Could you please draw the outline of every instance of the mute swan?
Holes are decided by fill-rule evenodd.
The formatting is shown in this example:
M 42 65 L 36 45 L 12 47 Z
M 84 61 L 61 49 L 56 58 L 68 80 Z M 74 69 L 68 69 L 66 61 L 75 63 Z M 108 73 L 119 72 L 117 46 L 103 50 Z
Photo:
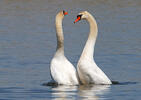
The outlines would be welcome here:
M 56 29 L 57 43 L 57 47 L 56 52 L 51 62 L 50 69 L 51 71 L 51 75 L 53 79 L 57 84 L 68 85 L 78 85 L 78 82 L 77 75 L 75 67 L 71 64 L 65 56 L 64 53 L 64 39 L 62 27 L 62 21 L 65 15 L 67 15 L 67 12 L 63 11 L 60 11 L 56 16 L 56 20 L 55 25 L 56 23 Z
M 82 83 L 83 84 L 112 84 L 112 82 L 110 80 L 105 74 L 96 64 L 93 58 L 94 48 L 98 32 L 97 24 L 95 19 L 94 18 L 89 12 L 85 11 L 78 13 L 77 19 L 73 22 L 75 23 L 80 20 L 82 19 L 87 20 L 90 26 L 90 31 L 87 42 L 86 43 L 84 48 L 77 65 L 77 69 L 80 80 Z

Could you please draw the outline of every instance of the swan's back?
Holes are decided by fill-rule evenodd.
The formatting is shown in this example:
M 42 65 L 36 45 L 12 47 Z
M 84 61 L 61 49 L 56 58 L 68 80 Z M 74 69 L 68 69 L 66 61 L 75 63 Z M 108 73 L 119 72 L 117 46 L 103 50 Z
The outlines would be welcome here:
M 51 73 L 54 80 L 55 81 L 59 84 L 73 85 L 77 85 L 78 83 L 78 81 L 76 75 L 76 70 L 73 65 L 69 62 L 65 56 L 63 57 L 56 58 L 54 57 L 51 62 L 51 68 L 50 66 L 51 70 Z
M 78 66 L 77 64 L 77 68 L 79 76 L 79 77 L 83 84 L 111 84 L 111 81 L 109 79 L 102 70 L 98 67 L 94 61 L 79 61 Z

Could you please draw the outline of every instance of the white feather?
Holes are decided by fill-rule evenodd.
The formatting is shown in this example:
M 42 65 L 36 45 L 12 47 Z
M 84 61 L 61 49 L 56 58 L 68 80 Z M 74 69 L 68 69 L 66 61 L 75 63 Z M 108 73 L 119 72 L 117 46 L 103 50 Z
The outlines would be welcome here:
M 68 61 L 64 54 L 64 39 L 62 27 L 62 21 L 64 17 L 63 12 L 62 10 L 61 12 L 59 12 L 56 16 L 56 28 L 57 44 L 57 49 L 55 54 L 51 62 L 50 68 L 51 72 L 52 79 L 59 84 L 68 85 L 76 85 L 80 84 L 78 82 L 76 70 L 72 64 Z
M 82 12 L 78 14 L 81 15 L 82 18 L 80 19 L 84 19 L 88 21 L 90 25 L 90 32 L 88 38 L 88 39 L 82 53 L 77 65 L 77 69 L 80 80 L 83 84 L 112 84 L 110 80 L 106 75 L 96 64 L 93 58 L 94 48 L 97 36 L 98 31 L 97 24 L 95 20 L 91 14 L 86 11 Z

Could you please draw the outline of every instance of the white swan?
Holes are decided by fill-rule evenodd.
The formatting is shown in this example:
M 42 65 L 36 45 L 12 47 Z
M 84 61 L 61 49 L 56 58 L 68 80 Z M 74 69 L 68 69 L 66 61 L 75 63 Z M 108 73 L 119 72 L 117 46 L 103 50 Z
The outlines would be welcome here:
M 93 56 L 94 48 L 98 32 L 97 24 L 95 20 L 92 15 L 88 12 L 87 11 L 83 11 L 78 14 L 77 18 L 74 23 L 82 19 L 84 19 L 88 21 L 90 26 L 90 31 L 87 42 L 86 43 L 84 48 L 77 65 L 77 69 L 80 80 L 82 83 L 83 84 L 112 84 L 112 82 L 110 80 L 105 74 L 96 64 L 93 58 Z
M 64 53 L 64 39 L 62 27 L 62 21 L 65 15 L 67 15 L 67 12 L 63 11 L 60 11 L 56 16 L 56 20 L 55 25 L 56 23 L 56 28 L 57 44 L 57 49 L 55 54 L 51 62 L 50 68 L 51 72 L 51 75 L 54 81 L 58 83 L 56 84 L 69 85 L 76 85 L 80 84 L 78 82 L 76 70 L 74 67 L 68 60 L 65 56 Z

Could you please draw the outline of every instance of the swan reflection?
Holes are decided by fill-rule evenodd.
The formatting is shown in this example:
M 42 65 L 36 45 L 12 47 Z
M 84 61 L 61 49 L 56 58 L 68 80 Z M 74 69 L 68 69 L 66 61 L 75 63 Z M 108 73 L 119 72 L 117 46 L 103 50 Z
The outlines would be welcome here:
M 74 86 L 70 86 L 60 85 L 62 86 L 53 87 L 52 90 L 52 100 L 97 100 L 103 98 L 105 97 L 103 95 L 104 95 L 110 91 L 110 85 L 86 85 Z M 101 98 L 100 95 L 102 95 L 102 96 Z
M 75 96 L 77 93 L 77 86 L 68 86 L 62 85 L 60 86 L 59 86 L 52 88 L 52 100 L 73 100 Z
M 80 87 L 79 85 L 79 90 L 78 95 L 81 97 L 79 98 L 83 98 L 80 100 L 96 100 L 101 99 L 99 96 L 99 95 L 103 95 L 109 92 L 110 90 L 110 85 L 81 85 Z

